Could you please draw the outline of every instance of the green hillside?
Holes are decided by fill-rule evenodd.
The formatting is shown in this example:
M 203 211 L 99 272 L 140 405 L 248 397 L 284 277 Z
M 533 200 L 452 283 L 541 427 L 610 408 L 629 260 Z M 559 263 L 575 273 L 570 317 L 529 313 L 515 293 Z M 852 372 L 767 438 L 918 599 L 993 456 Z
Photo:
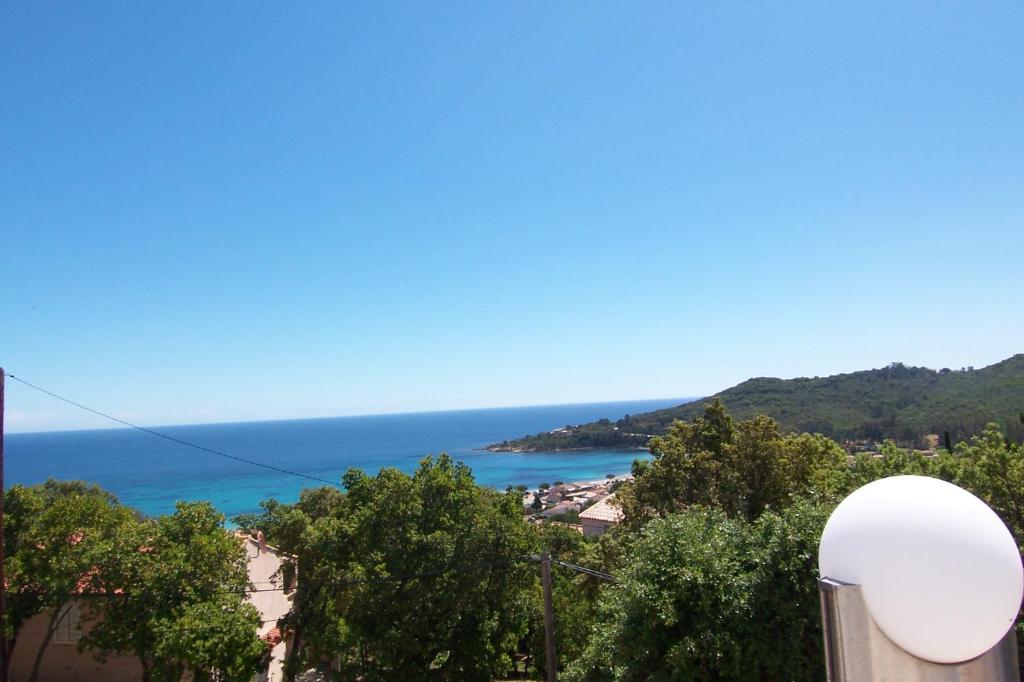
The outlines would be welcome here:
M 1008 435 L 1020 441 L 1024 436 L 1024 354 L 1019 354 L 983 369 L 935 370 L 895 363 L 884 368 L 823 377 L 789 379 L 753 378 L 707 398 L 663 410 L 628 416 L 614 423 L 608 420 L 573 426 L 488 446 L 489 450 L 533 451 L 644 446 L 652 435 L 661 435 L 673 420 L 688 420 L 700 414 L 706 401 L 719 397 L 734 416 L 743 420 L 762 413 L 775 418 L 786 431 L 820 433 L 839 440 L 874 440 L 891 439 L 905 445 L 920 445 L 925 434 L 949 434 L 954 441 L 979 433 L 987 422 L 997 421 Z

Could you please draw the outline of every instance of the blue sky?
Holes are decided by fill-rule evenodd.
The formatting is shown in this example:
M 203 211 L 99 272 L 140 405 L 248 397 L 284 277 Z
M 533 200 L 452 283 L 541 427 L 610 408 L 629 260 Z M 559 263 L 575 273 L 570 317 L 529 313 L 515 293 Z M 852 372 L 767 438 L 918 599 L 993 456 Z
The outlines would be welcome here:
M 752 376 L 815 376 L 896 362 L 936 367 L 983 366 L 1024 350 L 1024 70 L 1024 4 L 1005 3 L 585 3 L 4 3 L 0 9 L 0 290 L 3 296 L 0 362 L 10 373 L 146 425 L 710 394 Z M 17 431 L 97 426 L 103 423 L 8 381 L 7 429 Z

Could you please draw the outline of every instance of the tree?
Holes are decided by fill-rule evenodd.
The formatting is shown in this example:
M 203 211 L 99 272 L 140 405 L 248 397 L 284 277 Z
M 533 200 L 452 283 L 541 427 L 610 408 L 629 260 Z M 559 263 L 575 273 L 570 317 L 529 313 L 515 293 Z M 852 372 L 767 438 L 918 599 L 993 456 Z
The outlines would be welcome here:
M 970 490 L 988 504 L 1005 522 L 1020 546 L 1024 548 L 1024 449 L 1018 444 L 1006 441 L 997 424 L 991 422 L 982 434 L 958 445 L 953 456 L 958 468 L 951 477 L 954 482 Z
M 106 598 L 92 600 L 91 609 L 95 624 L 79 644 L 101 656 L 115 652 L 135 655 L 142 664 L 144 680 L 179 680 L 187 671 L 195 679 L 248 680 L 259 668 L 265 648 L 258 636 L 259 614 L 244 598 L 248 585 L 246 553 L 240 542 L 222 527 L 223 519 L 209 503 L 179 503 L 174 513 L 122 528 L 112 537 L 94 575 L 92 587 Z
M 315 664 L 324 657 L 339 660 L 343 675 L 368 681 L 399 679 L 488 680 L 511 669 L 511 654 L 525 632 L 532 572 L 518 560 L 529 551 L 529 528 L 522 518 L 521 497 L 513 491 L 502 494 L 476 485 L 468 467 L 445 456 L 424 459 L 412 477 L 395 469 L 382 469 L 376 477 L 351 469 L 342 480 L 347 490 L 336 514 L 309 520 L 295 549 L 301 574 L 293 623 L 303 639 L 290 670 Z
M 660 517 L 696 505 L 719 508 L 730 516 L 753 520 L 766 510 L 784 508 L 797 496 L 812 490 L 823 491 L 836 477 L 835 472 L 845 465 L 845 454 L 835 443 L 821 436 L 781 434 L 775 421 L 762 415 L 740 422 L 734 421 L 717 399 L 706 407 L 704 415 L 689 422 L 674 422 L 664 436 L 651 439 L 652 461 L 635 461 L 633 469 L 634 481 L 623 486 L 618 495 L 628 523 L 637 529 L 652 517 Z
M 704 416 L 696 418 L 691 423 L 674 422 L 665 436 L 652 439 L 650 449 L 654 459 L 648 462 L 636 461 L 633 466 L 634 484 L 623 487 L 618 496 L 627 520 L 636 529 L 651 517 L 660 516 L 696 504 L 712 505 L 716 501 L 724 462 L 723 446 L 733 438 L 733 423 L 719 400 L 706 407 Z
M 750 589 L 748 600 L 750 618 L 743 623 L 742 638 L 748 661 L 745 672 L 751 680 L 821 680 L 824 668 L 823 638 L 818 587 L 818 545 L 826 522 L 834 507 L 834 501 L 819 502 L 809 499 L 801 499 L 785 509 L 766 512 L 746 527 L 746 542 L 744 546 L 744 567 L 749 571 Z
M 737 679 L 742 657 L 738 641 L 722 625 L 743 617 L 746 588 L 733 568 L 739 564 L 741 541 L 739 525 L 721 513 L 694 509 L 651 521 L 617 573 L 621 583 L 613 589 L 604 589 L 598 604 L 598 617 L 584 655 L 568 668 L 566 679 L 592 682 L 618 680 L 714 679 L 713 672 L 721 679 Z
M 192 680 L 210 680 L 247 682 L 252 679 L 256 668 L 262 667 L 267 648 L 259 638 L 252 636 L 254 629 L 259 627 L 259 614 L 251 603 L 241 602 L 233 595 L 216 595 L 210 599 L 188 603 L 168 617 L 154 619 L 153 625 L 156 636 L 155 656 L 158 660 L 182 662 L 192 674 Z M 179 678 L 175 670 L 174 680 Z
M 584 653 L 568 667 L 566 678 L 574 681 L 693 680 L 749 679 L 819 680 L 823 664 L 816 581 L 817 544 L 830 507 L 799 503 L 781 513 L 767 512 L 753 522 L 729 517 L 720 511 L 694 507 L 651 521 L 621 561 L 618 585 L 603 589 L 598 601 L 596 622 Z
M 43 657 L 70 603 L 89 594 L 94 580 L 96 562 L 117 530 L 134 522 L 132 510 L 120 505 L 114 496 L 98 487 L 75 481 L 63 482 L 50 480 L 40 486 L 14 486 L 5 493 L 6 525 L 5 569 L 8 582 L 6 635 L 9 655 L 13 652 L 19 628 L 31 617 L 44 612 L 49 614 L 43 638 L 34 658 L 29 680 L 36 680 Z

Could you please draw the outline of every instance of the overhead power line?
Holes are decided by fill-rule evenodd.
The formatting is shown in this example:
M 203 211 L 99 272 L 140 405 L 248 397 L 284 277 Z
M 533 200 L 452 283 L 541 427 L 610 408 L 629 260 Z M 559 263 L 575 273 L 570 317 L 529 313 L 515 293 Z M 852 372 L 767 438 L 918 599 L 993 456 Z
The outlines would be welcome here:
M 231 628 L 231 626 L 219 625 L 209 625 L 205 626 L 196 626 L 179 631 L 182 632 L 197 632 L 215 630 L 226 630 Z M 259 628 L 270 623 L 275 623 L 280 621 L 280 618 L 261 620 L 259 622 Z
M 612 575 L 595 570 L 556 559 L 552 559 L 552 562 L 557 564 L 565 568 L 590 575 L 607 581 L 618 582 L 618 580 Z
M 33 384 L 14 375 L 8 373 L 6 376 L 30 388 L 88 412 L 162 439 L 190 448 L 279 473 L 298 477 L 339 488 L 344 488 L 340 483 L 323 478 L 244 458 L 183 440 L 127 421 L 87 406 Z
M 618 579 L 609 574 L 592 569 L 567 562 L 551 557 L 551 563 L 556 564 L 565 568 L 590 575 L 605 580 L 618 583 Z M 526 560 L 537 562 L 544 561 L 541 555 L 530 555 L 522 558 Z

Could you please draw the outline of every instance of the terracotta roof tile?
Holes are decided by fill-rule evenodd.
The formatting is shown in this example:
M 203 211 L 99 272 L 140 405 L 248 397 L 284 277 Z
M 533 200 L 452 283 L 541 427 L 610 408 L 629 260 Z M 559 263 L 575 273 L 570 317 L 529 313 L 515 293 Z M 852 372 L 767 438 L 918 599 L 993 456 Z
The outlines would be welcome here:
M 614 494 L 609 496 L 585 510 L 580 515 L 580 520 L 584 519 L 600 521 L 612 523 L 618 523 L 622 521 L 624 517 L 623 513 L 620 507 L 612 503 L 614 498 Z

